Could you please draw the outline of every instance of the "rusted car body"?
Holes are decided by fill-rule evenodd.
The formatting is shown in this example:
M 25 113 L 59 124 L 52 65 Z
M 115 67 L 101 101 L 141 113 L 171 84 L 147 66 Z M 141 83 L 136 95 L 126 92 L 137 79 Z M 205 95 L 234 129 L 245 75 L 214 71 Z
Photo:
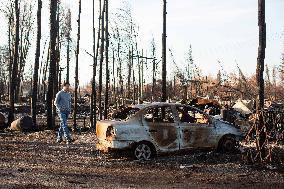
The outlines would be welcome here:
M 147 159 L 151 157 L 155 154 L 163 153 L 196 148 L 216 148 L 220 147 L 229 150 L 234 147 L 236 142 L 240 140 L 243 136 L 239 129 L 228 123 L 215 119 L 202 111 L 190 106 L 180 104 L 168 103 L 156 103 L 147 105 L 126 121 L 100 121 L 97 123 L 96 130 L 98 141 L 96 145 L 97 149 L 103 151 L 132 149 L 135 153 L 141 152 L 137 148 L 148 151 L 149 154 L 144 155 L 140 158 L 135 154 L 136 158 L 141 159 Z

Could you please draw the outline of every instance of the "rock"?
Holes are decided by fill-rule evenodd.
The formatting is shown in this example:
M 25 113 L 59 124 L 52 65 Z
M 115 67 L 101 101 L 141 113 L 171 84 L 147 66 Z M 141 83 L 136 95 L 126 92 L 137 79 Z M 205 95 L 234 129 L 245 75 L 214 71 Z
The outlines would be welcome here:
M 11 125 L 10 129 L 14 131 L 19 131 L 26 132 L 35 131 L 37 130 L 34 124 L 33 123 L 32 118 L 28 116 L 24 116 L 12 122 Z

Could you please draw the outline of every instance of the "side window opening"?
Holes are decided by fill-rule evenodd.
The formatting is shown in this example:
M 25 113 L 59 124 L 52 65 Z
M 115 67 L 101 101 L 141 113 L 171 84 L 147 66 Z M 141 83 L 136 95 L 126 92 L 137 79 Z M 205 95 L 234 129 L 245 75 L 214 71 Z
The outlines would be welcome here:
M 192 123 L 205 124 L 209 123 L 209 120 L 207 116 L 206 116 L 202 113 L 195 109 L 189 107 L 183 106 L 178 106 L 177 109 L 180 121 L 186 123 Z
M 172 112 L 171 107 L 167 106 L 163 106 L 165 107 L 159 107 L 149 108 L 144 115 L 144 119 L 148 122 L 157 123 L 174 123 L 174 116 Z

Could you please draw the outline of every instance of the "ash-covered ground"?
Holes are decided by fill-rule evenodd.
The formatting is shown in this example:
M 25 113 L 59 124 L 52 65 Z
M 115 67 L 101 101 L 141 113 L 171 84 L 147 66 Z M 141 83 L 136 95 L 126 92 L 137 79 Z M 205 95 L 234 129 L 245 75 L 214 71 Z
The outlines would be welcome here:
M 21 188 L 25 189 L 32 188 L 114 188 L 219 188 L 284 188 L 284 149 L 282 145 L 278 146 L 273 156 L 277 159 L 277 163 L 263 166 L 257 165 L 252 165 L 245 162 L 242 153 L 230 154 L 224 154 L 211 151 L 192 151 L 179 154 L 173 154 L 160 156 L 150 161 L 142 162 L 133 160 L 128 154 L 103 154 L 96 151 L 95 146 L 96 136 L 92 133 L 83 133 L 80 135 L 72 134 L 76 141 L 72 144 L 68 146 L 64 143 L 60 144 L 55 143 L 56 134 L 55 131 L 43 131 L 34 133 L 14 133 L 8 132 L 0 133 L 0 188 Z

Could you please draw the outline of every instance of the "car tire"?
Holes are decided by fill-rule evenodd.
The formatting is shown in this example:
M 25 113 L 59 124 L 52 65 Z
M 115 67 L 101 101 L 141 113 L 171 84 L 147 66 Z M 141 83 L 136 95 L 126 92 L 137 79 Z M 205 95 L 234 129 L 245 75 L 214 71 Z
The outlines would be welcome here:
M 232 136 L 224 136 L 220 141 L 219 143 L 218 150 L 224 153 L 231 153 L 236 151 L 237 147 L 237 143 L 234 137 Z
M 156 153 L 155 150 L 155 149 L 151 143 L 145 142 L 141 142 L 137 144 L 136 144 L 133 149 L 133 154 L 135 159 L 145 161 L 145 160 L 149 160 L 154 157 Z

